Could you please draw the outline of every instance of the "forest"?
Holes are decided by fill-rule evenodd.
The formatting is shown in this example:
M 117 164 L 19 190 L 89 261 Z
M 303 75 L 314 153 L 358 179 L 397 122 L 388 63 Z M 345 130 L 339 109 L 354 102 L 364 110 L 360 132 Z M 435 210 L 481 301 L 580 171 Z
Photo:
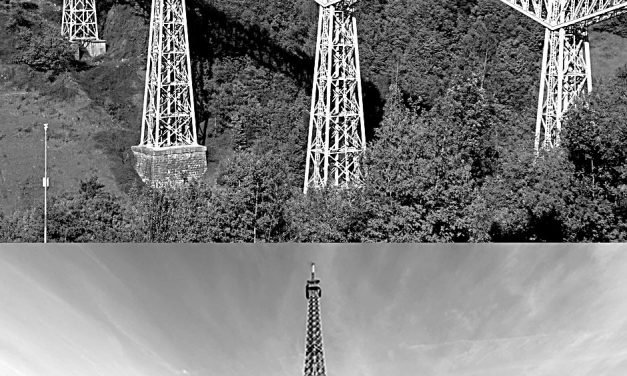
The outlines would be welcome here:
M 55 242 L 514 242 L 555 241 L 584 242 L 627 241 L 627 60 L 611 71 L 595 72 L 594 91 L 568 112 L 563 128 L 561 147 L 535 155 L 533 147 L 544 28 L 495 0 L 360 0 L 356 5 L 368 146 L 362 161 L 366 174 L 363 188 L 302 192 L 318 10 L 314 0 L 187 0 L 191 56 L 200 142 L 208 147 L 209 170 L 203 180 L 175 190 L 159 191 L 144 187 L 134 170 L 130 147 L 139 141 L 150 4 L 148 0 L 99 0 L 98 5 L 101 36 L 108 41 L 109 53 L 92 61 L 75 61 L 65 42 L 48 31 L 60 24 L 59 0 L 54 3 L 7 3 L 0 12 L 9 39 L 0 45 L 2 62 L 27 69 L 44 97 L 68 101 L 84 95 L 112 126 L 101 126 L 90 136 L 102 152 L 116 183 L 107 185 L 92 174 L 70 189 L 52 193 L 48 202 L 48 240 Z M 0 241 L 42 242 L 43 202 L 39 197 L 0 214 Z M 593 33 L 627 39 L 627 16 L 622 15 L 592 27 Z

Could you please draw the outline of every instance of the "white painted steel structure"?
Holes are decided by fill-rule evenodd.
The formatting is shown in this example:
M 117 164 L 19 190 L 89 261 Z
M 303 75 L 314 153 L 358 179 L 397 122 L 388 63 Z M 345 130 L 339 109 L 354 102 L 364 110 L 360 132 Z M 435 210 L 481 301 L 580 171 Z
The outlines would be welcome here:
M 555 30 L 566 27 L 579 24 L 583 22 L 593 23 L 611 17 L 613 12 L 625 8 L 627 4 L 626 0 L 500 0 L 500 1 L 525 14 L 540 23 L 548 29 Z
M 568 108 L 575 100 L 579 94 L 585 91 L 590 92 L 592 88 L 589 43 L 587 37 L 587 29 L 583 27 L 566 27 L 554 31 L 546 28 L 538 108 L 538 114 L 536 122 L 535 150 L 539 151 L 541 147 L 547 149 L 559 146 L 562 119 Z
M 319 20 L 313 86 L 304 187 L 305 195 L 310 188 L 318 189 L 325 187 L 330 181 L 334 186 L 347 187 L 361 184 L 363 179 L 360 158 L 366 146 L 361 80 L 356 22 L 353 9 L 356 0 L 315 0 L 319 5 Z
M 152 6 L 144 101 L 140 145 L 156 149 L 160 149 L 183 146 L 198 145 L 193 96 L 185 0 L 153 0 Z
M 95 0 L 63 0 L 62 27 L 62 35 L 66 37 L 72 42 L 82 42 L 99 40 Z
M 592 89 L 590 51 L 587 26 L 627 11 L 627 0 L 499 0 L 537 21 L 545 27 L 545 42 L 544 46 L 535 140 L 536 153 L 542 148 L 547 149 L 559 146 L 563 116 L 579 95 L 585 91 L 590 92 Z
M 47 141 L 48 137 L 47 133 L 48 129 L 48 123 L 44 123 L 44 177 L 42 181 L 44 190 L 44 227 L 43 232 L 44 244 L 47 243 L 47 216 L 48 218 L 47 211 L 47 192 L 50 185 L 49 182 L 47 163 Z

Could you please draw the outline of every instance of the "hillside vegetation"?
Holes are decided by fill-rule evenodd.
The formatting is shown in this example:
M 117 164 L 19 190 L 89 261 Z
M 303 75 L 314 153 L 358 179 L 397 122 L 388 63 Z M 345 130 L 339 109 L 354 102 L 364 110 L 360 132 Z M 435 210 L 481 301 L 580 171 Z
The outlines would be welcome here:
M 42 121 L 51 122 L 52 196 L 49 212 L 50 237 L 54 241 L 612 241 L 627 239 L 627 123 L 627 69 L 625 16 L 597 25 L 591 35 L 595 92 L 568 115 L 562 148 L 534 157 L 533 145 L 543 29 L 495 0 L 394 0 L 361 0 L 357 9 L 368 146 L 363 162 L 368 172 L 364 188 L 347 191 L 330 190 L 301 195 L 318 9 L 312 0 L 279 1 L 187 0 L 199 140 L 208 147 L 209 170 L 203 181 L 177 191 L 155 192 L 142 187 L 134 171 L 131 148 L 139 139 L 150 1 L 142 0 L 107 0 L 98 2 L 101 36 L 109 42 L 106 56 L 75 62 L 72 50 L 51 32 L 59 25 L 60 3 L 11 3 L 0 10 L 1 94 L 9 98 L 1 106 L 0 135 L 3 217 L 0 223 L 0 240 L 41 241 L 42 213 L 41 199 Z

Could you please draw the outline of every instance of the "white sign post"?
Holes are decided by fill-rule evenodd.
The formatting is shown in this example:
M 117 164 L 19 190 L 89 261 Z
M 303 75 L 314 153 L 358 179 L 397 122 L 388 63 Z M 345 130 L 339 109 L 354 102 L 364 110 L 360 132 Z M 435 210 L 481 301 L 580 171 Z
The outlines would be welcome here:
M 42 181 L 44 190 L 44 243 L 47 243 L 47 190 L 49 186 L 49 179 L 47 175 L 47 135 L 48 125 L 47 122 L 44 126 L 44 176 Z

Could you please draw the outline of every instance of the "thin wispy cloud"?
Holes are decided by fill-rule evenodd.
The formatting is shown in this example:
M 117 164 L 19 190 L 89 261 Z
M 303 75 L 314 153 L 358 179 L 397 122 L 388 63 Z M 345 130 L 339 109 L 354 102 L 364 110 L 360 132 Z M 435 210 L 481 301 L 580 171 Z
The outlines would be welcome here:
M 309 262 L 316 262 L 323 289 L 322 321 L 329 376 L 416 375 L 565 375 L 573 376 L 624 375 L 627 365 L 627 252 L 619 249 L 569 249 L 559 246 L 540 249 L 451 248 L 441 247 L 391 249 L 387 247 L 292 246 L 247 248 L 227 247 L 130 247 L 126 249 L 103 246 L 60 247 L 44 252 L 36 246 L 4 247 L 0 252 L 0 374 L 8 376 L 246 376 L 257 374 L 288 376 L 302 374 L 306 307 L 304 285 L 309 276 Z

